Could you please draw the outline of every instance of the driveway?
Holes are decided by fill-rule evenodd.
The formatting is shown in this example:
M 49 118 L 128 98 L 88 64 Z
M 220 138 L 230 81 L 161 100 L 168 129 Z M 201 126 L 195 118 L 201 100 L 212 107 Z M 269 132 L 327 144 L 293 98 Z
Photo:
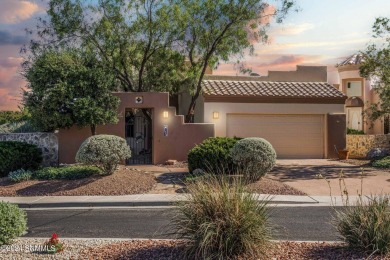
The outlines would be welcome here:
M 361 189 L 361 181 L 363 181 L 363 195 L 386 193 L 390 193 L 390 171 L 377 169 L 369 167 L 364 167 L 352 165 L 333 160 L 323 159 L 303 159 L 299 160 L 277 160 L 277 166 L 267 176 L 270 178 L 278 180 L 284 183 L 304 192 L 309 195 L 317 196 L 330 195 L 330 189 L 328 183 L 323 179 L 315 177 L 320 174 L 328 179 L 333 196 L 340 195 L 340 183 L 339 176 L 342 171 L 345 176 L 345 182 L 349 195 L 358 195 Z

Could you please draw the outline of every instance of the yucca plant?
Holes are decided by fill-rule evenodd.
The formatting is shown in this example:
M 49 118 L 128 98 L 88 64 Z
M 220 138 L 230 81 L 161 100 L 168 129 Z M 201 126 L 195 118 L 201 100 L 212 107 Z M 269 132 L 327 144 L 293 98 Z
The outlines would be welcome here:
M 237 256 L 256 257 L 265 255 L 265 250 L 271 237 L 272 229 L 268 221 L 269 211 L 268 203 L 269 199 L 263 200 L 259 200 L 258 196 L 247 191 L 243 182 L 238 179 L 228 179 L 228 177 L 219 175 L 206 175 L 193 182 L 187 183 L 188 192 L 186 200 L 177 203 L 179 213 L 173 218 L 172 223 L 178 238 L 187 239 L 190 241 L 188 246 L 185 251 L 185 258 L 206 259 L 230 259 Z
M 360 197 L 355 203 L 348 205 L 342 210 L 336 209 L 333 218 L 334 224 L 341 237 L 350 247 L 374 254 L 375 253 L 386 254 L 390 253 L 390 217 L 389 204 L 390 200 L 388 195 L 375 195 L 371 196 L 365 201 Z

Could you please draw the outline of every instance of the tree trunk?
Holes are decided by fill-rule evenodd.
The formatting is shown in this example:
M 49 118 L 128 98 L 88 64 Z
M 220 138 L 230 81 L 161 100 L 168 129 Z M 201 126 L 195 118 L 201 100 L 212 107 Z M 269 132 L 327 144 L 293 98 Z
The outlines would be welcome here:
M 90 127 L 92 136 L 96 135 L 96 125 L 91 125 Z
M 190 103 L 188 111 L 186 116 L 185 117 L 185 123 L 194 123 L 194 116 L 196 104 L 197 97 L 193 96 L 191 99 L 191 103 Z

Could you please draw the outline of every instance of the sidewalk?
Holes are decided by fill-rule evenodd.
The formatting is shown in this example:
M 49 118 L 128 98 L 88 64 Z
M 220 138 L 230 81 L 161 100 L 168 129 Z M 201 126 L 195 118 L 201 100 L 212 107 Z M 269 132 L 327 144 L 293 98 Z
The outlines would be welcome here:
M 17 204 L 23 208 L 55 208 L 96 207 L 147 207 L 170 206 L 174 205 L 175 202 L 185 199 L 185 195 L 177 194 L 140 194 L 136 195 L 116 196 L 51 196 L 29 197 L 0 197 L 0 201 L 3 201 Z M 332 197 L 332 199 L 328 196 L 302 196 L 280 195 L 269 195 L 261 194 L 258 199 L 271 199 L 270 205 L 287 206 L 292 206 L 296 207 L 301 206 L 343 206 L 341 197 Z M 349 197 L 351 202 L 355 201 L 358 197 Z

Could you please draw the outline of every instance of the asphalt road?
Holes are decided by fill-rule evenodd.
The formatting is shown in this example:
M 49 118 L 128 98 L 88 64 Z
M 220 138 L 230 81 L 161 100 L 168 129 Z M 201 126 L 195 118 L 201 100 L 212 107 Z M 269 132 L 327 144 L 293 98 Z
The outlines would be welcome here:
M 170 220 L 175 213 L 175 208 L 169 208 L 161 209 L 156 208 L 142 209 L 137 208 L 117 209 L 110 209 L 69 209 L 31 210 L 27 211 L 29 230 L 25 237 L 48 237 L 55 233 L 62 237 L 89 238 L 173 238 L 169 226 Z M 331 215 L 331 208 L 327 207 L 275 207 L 271 215 L 271 223 L 276 226 L 276 231 L 274 235 L 274 239 L 290 240 L 321 241 L 328 241 L 337 240 L 337 235 L 335 230 L 330 223 Z

